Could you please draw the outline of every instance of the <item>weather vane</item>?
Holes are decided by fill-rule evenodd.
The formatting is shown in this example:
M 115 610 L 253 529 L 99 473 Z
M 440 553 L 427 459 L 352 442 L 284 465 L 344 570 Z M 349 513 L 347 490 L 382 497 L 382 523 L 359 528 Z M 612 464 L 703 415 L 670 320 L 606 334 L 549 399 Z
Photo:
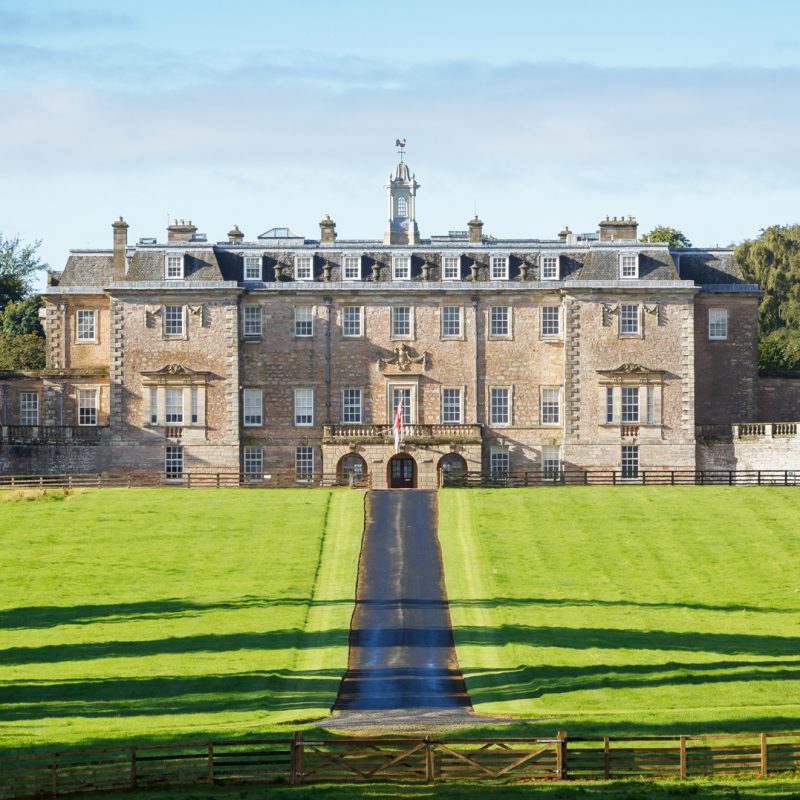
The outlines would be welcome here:
M 396 146 L 398 147 L 398 151 L 400 155 L 401 162 L 403 162 L 405 152 L 406 138 L 400 139 L 399 137 L 396 141 Z

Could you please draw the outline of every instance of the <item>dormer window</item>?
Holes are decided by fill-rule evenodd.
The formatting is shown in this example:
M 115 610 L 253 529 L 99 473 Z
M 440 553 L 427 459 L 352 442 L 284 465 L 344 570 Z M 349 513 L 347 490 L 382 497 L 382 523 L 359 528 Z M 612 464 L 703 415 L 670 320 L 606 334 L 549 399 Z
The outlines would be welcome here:
M 295 261 L 295 280 L 313 280 L 313 258 L 310 256 L 296 256 Z
M 619 255 L 619 273 L 621 279 L 637 279 L 639 270 L 638 258 L 638 254 L 624 253 Z
M 392 258 L 392 280 L 410 280 L 411 276 L 411 257 L 407 255 L 399 255 Z
M 184 261 L 183 254 L 168 253 L 165 257 L 165 278 L 168 280 L 179 280 L 184 278 Z
M 262 265 L 260 256 L 244 256 L 244 280 L 249 281 L 251 280 L 260 281 L 262 277 L 261 270 Z
M 345 255 L 343 258 L 342 271 L 344 281 L 356 281 L 361 279 L 361 257 L 356 255 Z
M 558 280 L 560 276 L 560 257 L 557 255 L 543 255 L 541 262 L 541 276 L 542 280 Z
M 461 276 L 461 258 L 457 255 L 442 255 L 442 280 L 458 280 Z
M 492 256 L 490 262 L 490 280 L 508 280 L 509 274 L 509 260 L 508 256 Z
M 397 217 L 401 217 L 404 218 L 408 216 L 408 205 L 407 200 L 404 196 L 397 197 Z

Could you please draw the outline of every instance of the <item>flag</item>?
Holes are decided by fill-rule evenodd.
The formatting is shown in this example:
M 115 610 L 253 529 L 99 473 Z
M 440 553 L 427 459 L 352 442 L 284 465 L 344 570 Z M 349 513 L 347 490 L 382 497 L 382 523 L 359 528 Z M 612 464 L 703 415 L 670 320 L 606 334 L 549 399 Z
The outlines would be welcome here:
M 397 406 L 394 424 L 392 430 L 394 438 L 395 452 L 399 452 L 399 445 L 402 435 L 402 400 Z

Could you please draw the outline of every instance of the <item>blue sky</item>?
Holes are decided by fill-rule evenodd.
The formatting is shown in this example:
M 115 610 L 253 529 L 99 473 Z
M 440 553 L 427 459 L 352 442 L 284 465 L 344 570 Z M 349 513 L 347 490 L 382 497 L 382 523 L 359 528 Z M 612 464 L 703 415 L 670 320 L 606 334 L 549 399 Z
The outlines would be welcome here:
M 476 207 L 490 233 L 500 236 L 554 236 L 566 222 L 575 231 L 593 230 L 604 215 L 636 214 L 644 231 L 659 223 L 681 227 L 697 245 L 726 244 L 756 235 L 765 225 L 797 221 L 800 214 L 800 3 L 779 1 L 533 2 L 310 0 L 271 2 L 140 0 L 129 5 L 96 0 L 0 0 L 0 233 L 43 239 L 42 257 L 60 269 L 70 247 L 110 247 L 112 220 L 121 214 L 131 223 L 130 237 L 163 236 L 168 216 L 192 218 L 211 240 L 221 239 L 235 222 L 251 237 L 275 225 L 287 225 L 315 237 L 319 218 L 330 212 L 343 238 L 382 236 L 385 206 L 382 185 L 395 160 L 394 139 L 407 137 L 409 162 L 421 184 L 417 214 L 423 236 L 463 227 Z

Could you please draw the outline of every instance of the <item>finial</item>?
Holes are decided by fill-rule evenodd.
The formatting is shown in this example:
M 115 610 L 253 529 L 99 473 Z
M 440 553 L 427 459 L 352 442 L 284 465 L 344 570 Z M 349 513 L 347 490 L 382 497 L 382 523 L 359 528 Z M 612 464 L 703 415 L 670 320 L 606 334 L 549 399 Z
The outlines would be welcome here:
M 398 147 L 398 151 L 400 158 L 401 164 L 404 160 L 406 141 L 405 137 L 402 139 L 398 138 L 396 140 L 396 147 Z

